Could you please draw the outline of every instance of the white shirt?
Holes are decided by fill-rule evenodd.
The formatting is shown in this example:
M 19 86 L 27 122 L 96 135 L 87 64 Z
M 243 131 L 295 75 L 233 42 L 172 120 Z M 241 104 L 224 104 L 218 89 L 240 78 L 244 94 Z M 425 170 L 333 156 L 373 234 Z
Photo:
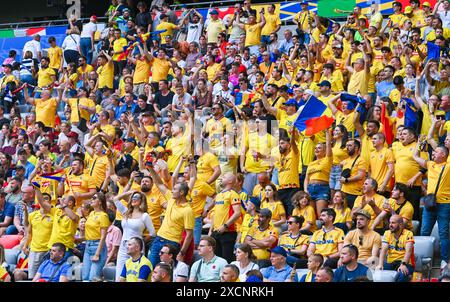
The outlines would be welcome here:
M 67 35 L 64 40 L 62 45 L 62 49 L 67 50 L 73 50 L 78 51 L 78 47 L 80 44 L 80 35 L 76 34 L 69 34 L 71 35 Z
M 80 37 L 83 38 L 91 38 L 93 32 L 94 34 L 97 30 L 97 25 L 94 23 L 90 22 L 88 23 L 83 25 L 82 31 Z
M 199 39 L 201 35 L 203 29 L 203 25 L 199 22 L 197 23 L 188 23 L 187 29 L 188 28 L 187 34 L 186 41 L 190 43 L 193 42 L 199 42 Z
M 41 43 L 33 39 L 33 40 L 26 42 L 23 48 L 23 53 L 24 55 L 26 51 L 31 51 L 33 55 L 33 58 L 38 59 L 38 52 L 42 52 Z
M 242 268 L 241 267 L 239 261 L 234 261 L 230 263 L 236 265 L 239 269 L 240 272 L 239 277 L 239 281 L 241 282 L 245 282 L 247 278 L 247 272 L 251 270 L 259 270 L 259 265 L 253 262 L 249 262 L 249 263 L 246 267 Z
M 177 264 L 174 270 L 173 271 L 173 282 L 176 282 L 177 278 L 180 277 L 185 277 L 187 280 L 189 277 L 189 267 L 186 263 L 182 262 L 177 262 Z

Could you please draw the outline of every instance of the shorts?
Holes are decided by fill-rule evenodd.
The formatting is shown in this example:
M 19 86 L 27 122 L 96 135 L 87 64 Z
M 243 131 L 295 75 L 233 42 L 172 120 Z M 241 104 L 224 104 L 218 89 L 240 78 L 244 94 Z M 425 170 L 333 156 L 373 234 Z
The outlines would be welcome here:
M 328 184 L 309 184 L 308 187 L 308 191 L 313 201 L 321 200 L 325 200 L 329 201 L 330 199 L 330 188 Z
M 340 180 L 342 171 L 342 167 L 339 165 L 333 165 L 331 169 L 329 185 L 330 189 L 335 190 L 340 190 L 342 185 L 341 186 Z

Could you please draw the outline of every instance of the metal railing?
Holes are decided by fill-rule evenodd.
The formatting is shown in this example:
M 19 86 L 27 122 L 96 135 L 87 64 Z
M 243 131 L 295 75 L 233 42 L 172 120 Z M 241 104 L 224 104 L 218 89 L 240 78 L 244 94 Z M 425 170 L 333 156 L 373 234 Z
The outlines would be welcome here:
M 33 21 L 26 22 L 8 23 L 4 23 L 0 24 L 0 30 L 3 29 L 12 29 L 25 28 L 38 27 L 47 26 L 64 25 L 68 24 L 68 19 L 59 19 L 55 20 L 51 20 Z M 107 21 L 109 17 L 98 17 L 98 21 Z M 91 19 L 89 18 L 81 18 L 79 20 L 83 21 L 88 21 Z

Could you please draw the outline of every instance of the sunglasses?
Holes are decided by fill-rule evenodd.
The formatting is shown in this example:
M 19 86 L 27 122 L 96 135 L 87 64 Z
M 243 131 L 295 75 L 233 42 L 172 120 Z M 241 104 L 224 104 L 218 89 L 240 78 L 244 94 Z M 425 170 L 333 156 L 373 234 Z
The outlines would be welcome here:
M 297 222 L 294 221 L 287 221 L 287 224 L 291 225 L 292 224 Z

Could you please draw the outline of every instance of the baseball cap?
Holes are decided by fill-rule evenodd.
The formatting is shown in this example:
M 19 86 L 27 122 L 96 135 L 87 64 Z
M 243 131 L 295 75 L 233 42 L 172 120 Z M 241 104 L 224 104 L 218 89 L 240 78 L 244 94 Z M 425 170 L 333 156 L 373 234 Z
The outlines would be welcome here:
M 307 4 L 308 4 L 308 1 L 300 1 L 300 5 Z
M 424 6 L 431 7 L 430 3 L 429 2 L 425 2 L 421 5 Z
M 270 252 L 278 254 L 284 256 L 282 257 L 287 257 L 287 253 L 285 249 L 284 248 L 280 246 L 276 246 L 276 247 L 270 250 Z
M 210 14 L 214 14 L 217 15 L 220 13 L 215 9 L 211 11 Z
M 356 216 L 359 215 L 361 215 L 365 217 L 370 220 L 371 218 L 371 216 L 369 212 L 363 209 L 360 210 L 356 212 Z
M 271 218 L 272 217 L 272 213 L 268 208 L 264 208 L 260 210 L 259 215 L 260 216 L 262 216 Z
M 161 14 L 160 17 L 160 19 L 165 19 L 163 18 L 169 17 L 165 14 Z
M 78 139 L 79 136 L 78 133 L 72 131 L 70 132 L 66 135 L 68 138 L 73 138 Z
M 322 81 L 322 82 L 317 85 L 320 87 L 327 86 L 331 88 L 331 83 L 329 81 L 325 80 Z
M 130 9 L 129 8 L 125 8 L 121 11 L 124 12 L 130 12 Z
M 412 13 L 412 7 L 410 6 L 406 6 L 404 10 L 404 13 L 407 14 Z
M 294 99 L 290 99 L 282 104 L 285 104 L 283 105 L 290 106 L 298 106 L 298 104 L 296 100 Z

